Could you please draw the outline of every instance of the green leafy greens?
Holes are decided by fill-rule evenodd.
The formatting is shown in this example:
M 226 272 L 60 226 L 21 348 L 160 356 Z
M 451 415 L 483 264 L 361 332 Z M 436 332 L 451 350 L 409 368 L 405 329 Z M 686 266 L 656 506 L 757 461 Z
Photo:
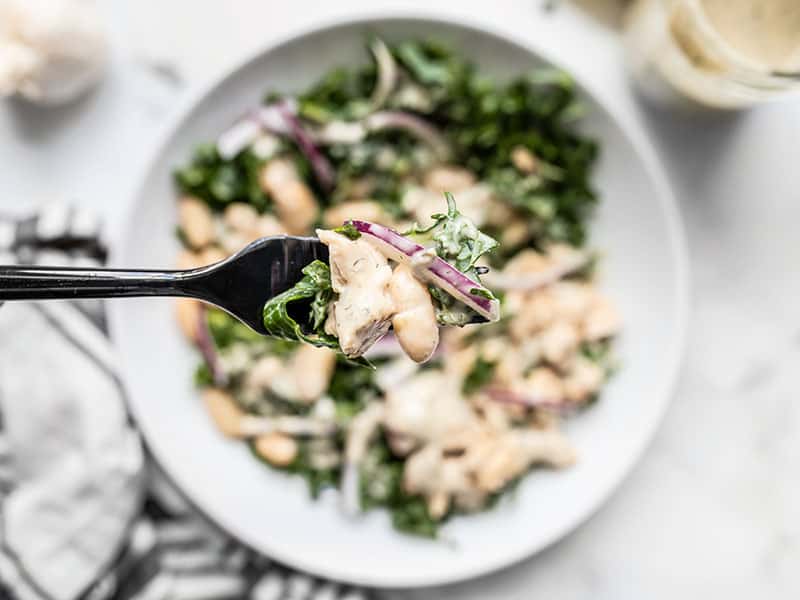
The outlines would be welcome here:
M 424 500 L 419 497 L 408 494 L 403 487 L 403 474 L 404 460 L 395 456 L 391 451 L 384 437 L 380 436 L 370 448 L 361 466 L 361 483 L 360 498 L 362 509 L 367 510 L 378 507 L 387 509 L 390 514 L 393 526 L 400 531 L 424 537 L 435 538 L 441 523 L 431 518 Z
M 415 81 L 423 86 L 432 101 L 432 107 L 426 116 L 448 137 L 455 155 L 455 162 L 469 168 L 482 180 L 492 184 L 499 198 L 517 209 L 528 221 L 533 246 L 552 241 L 565 241 L 580 246 L 586 239 L 586 219 L 597 202 L 596 195 L 589 182 L 590 171 L 598 155 L 598 143 L 575 130 L 574 122 L 582 113 L 574 82 L 569 75 L 557 69 L 541 68 L 505 83 L 481 76 L 471 64 L 437 41 L 404 41 L 392 48 L 395 57 Z M 511 152 L 521 145 L 538 158 L 539 167 L 534 174 L 523 174 L 511 166 Z
M 423 243 L 427 241 L 433 242 L 435 251 L 438 256 L 475 280 L 480 281 L 478 272 L 475 266 L 480 257 L 494 250 L 499 244 L 495 239 L 479 230 L 471 220 L 463 216 L 457 209 L 454 197 L 449 193 L 445 193 L 448 209 L 447 213 L 431 215 L 434 222 L 430 227 L 422 230 L 415 228 L 406 234 Z
M 449 193 L 445 193 L 448 208 L 447 213 L 432 215 L 434 222 L 429 228 L 421 229 L 415 226 L 405 234 L 424 244 L 431 243 L 438 256 L 474 280 L 480 282 L 479 272 L 476 263 L 484 255 L 496 249 L 499 244 L 495 239 L 479 230 L 473 222 L 462 215 L 457 209 L 454 197 Z M 429 290 L 434 301 L 438 322 L 444 326 L 463 326 L 473 321 L 476 315 L 472 309 L 435 286 L 429 286 Z M 475 288 L 471 292 L 493 300 L 495 296 L 487 289 Z
M 263 310 L 264 325 L 270 335 L 283 339 L 303 341 L 319 347 L 339 348 L 338 339 L 324 332 L 324 325 L 327 315 L 327 307 L 333 296 L 329 266 L 321 261 L 316 259 L 302 270 L 304 276 L 296 285 L 268 301 Z M 307 330 L 289 314 L 289 305 L 301 301 L 310 302 Z
M 245 150 L 232 160 L 227 161 L 220 157 L 214 144 L 204 144 L 197 147 L 190 163 L 174 172 L 175 182 L 183 193 L 190 194 L 204 200 L 214 210 L 221 211 L 231 202 L 247 202 L 261 212 L 267 210 L 270 205 L 270 200 L 259 184 L 258 173 L 264 161 L 249 150 Z
M 468 395 L 479 390 L 487 384 L 493 379 L 496 367 L 496 363 L 487 361 L 481 357 L 478 357 L 465 379 L 463 383 L 462 390 L 464 394 Z

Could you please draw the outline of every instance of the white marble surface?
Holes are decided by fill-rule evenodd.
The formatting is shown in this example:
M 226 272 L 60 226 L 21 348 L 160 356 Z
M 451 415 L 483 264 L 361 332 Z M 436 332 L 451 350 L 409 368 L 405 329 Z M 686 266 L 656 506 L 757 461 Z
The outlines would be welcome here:
M 692 319 L 685 363 L 673 404 L 653 445 L 627 482 L 587 524 L 541 555 L 494 576 L 444 588 L 392 593 L 392 597 L 420 599 L 518 599 L 539 598 L 617 600 L 708 597 L 789 599 L 800 595 L 800 385 L 800 314 L 798 310 L 800 249 L 800 170 L 796 143 L 800 136 L 800 104 L 767 107 L 737 115 L 679 116 L 640 106 L 628 91 L 619 41 L 613 29 L 567 4 L 545 16 L 540 0 L 496 0 L 492 4 L 456 2 L 390 2 L 294 0 L 286 3 L 245 0 L 207 1 L 106 0 L 104 4 L 115 42 L 114 66 L 99 91 L 73 106 L 46 112 L 13 102 L 0 105 L 0 211 L 20 210 L 47 200 L 73 200 L 102 211 L 112 228 L 120 222 L 130 189 L 154 139 L 184 97 L 250 50 L 305 26 L 347 14 L 375 13 L 387 7 L 424 14 L 453 14 L 538 39 L 571 68 L 592 79 L 605 92 L 631 107 L 651 131 L 670 173 L 687 224 L 692 270 Z

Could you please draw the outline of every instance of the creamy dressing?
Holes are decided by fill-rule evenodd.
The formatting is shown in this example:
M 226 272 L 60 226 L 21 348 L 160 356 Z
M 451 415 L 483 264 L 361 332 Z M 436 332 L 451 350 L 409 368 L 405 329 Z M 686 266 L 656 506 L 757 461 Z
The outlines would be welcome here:
M 404 435 L 412 438 L 420 444 L 440 438 L 446 434 L 456 432 L 476 422 L 476 417 L 460 392 L 461 381 L 441 371 L 431 370 L 422 372 L 386 393 L 386 410 L 385 425 L 392 433 Z
M 796 0 L 637 0 L 629 12 L 625 32 L 631 66 L 641 89 L 650 96 L 660 101 L 675 104 L 681 104 L 679 93 L 704 105 L 716 108 L 740 108 L 800 90 L 800 86 L 790 79 L 776 79 L 776 73 L 791 73 L 800 71 L 800 2 Z
M 560 469 L 575 462 L 575 452 L 563 434 L 557 430 L 513 429 L 497 430 L 482 424 L 454 435 L 444 436 L 428 444 L 409 458 L 404 471 L 404 486 L 408 492 L 421 494 L 427 498 L 429 513 L 436 519 L 446 513 L 451 502 L 461 510 L 475 510 L 483 507 L 490 494 L 496 493 L 536 463 Z
M 747 60 L 767 70 L 791 71 L 800 69 L 800 2 L 796 0 L 700 0 L 701 5 L 711 25 L 732 49 Z

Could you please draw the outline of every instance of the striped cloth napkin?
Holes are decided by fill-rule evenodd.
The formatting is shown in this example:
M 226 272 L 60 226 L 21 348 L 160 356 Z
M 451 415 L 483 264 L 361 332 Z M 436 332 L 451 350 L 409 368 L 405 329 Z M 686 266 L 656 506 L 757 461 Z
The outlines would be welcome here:
M 106 337 L 102 302 L 92 300 L 56 303 L 9 303 L 0 308 L 0 598 L 20 600 L 99 600 L 103 599 L 168 600 L 243 599 L 262 600 L 369 600 L 373 593 L 317 579 L 273 562 L 238 544 L 195 511 L 150 459 L 124 407 L 124 391 L 116 374 L 113 350 Z M 101 265 L 105 257 L 98 221 L 89 214 L 57 204 L 23 219 L 0 215 L 0 264 Z

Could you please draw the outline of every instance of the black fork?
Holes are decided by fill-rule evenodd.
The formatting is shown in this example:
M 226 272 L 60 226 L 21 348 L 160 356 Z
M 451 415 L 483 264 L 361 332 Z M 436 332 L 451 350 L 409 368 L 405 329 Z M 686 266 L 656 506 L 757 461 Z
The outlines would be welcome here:
M 264 304 L 273 297 L 290 288 L 302 278 L 302 269 L 317 258 L 328 262 L 328 248 L 314 237 L 274 236 L 254 241 L 234 255 L 216 264 L 189 270 L 133 270 L 129 269 L 32 266 L 0 266 L 0 302 L 16 300 L 39 300 L 168 296 L 195 298 L 207 302 L 225 310 L 259 333 L 266 335 L 262 314 Z

